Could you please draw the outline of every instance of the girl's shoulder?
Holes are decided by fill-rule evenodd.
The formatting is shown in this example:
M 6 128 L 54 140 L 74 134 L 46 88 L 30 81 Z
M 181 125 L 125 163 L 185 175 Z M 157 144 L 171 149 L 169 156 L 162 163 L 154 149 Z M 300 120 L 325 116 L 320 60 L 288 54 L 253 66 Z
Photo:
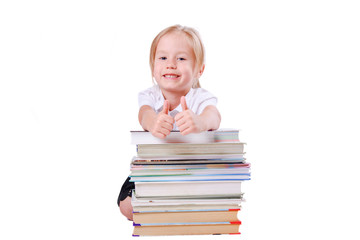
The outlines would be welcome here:
M 139 92 L 139 95 L 149 95 L 156 96 L 161 94 L 161 93 L 160 89 L 158 85 L 153 85 L 153 86 Z
M 192 88 L 191 93 L 192 96 L 190 97 L 215 97 L 212 93 L 207 90 L 203 88 Z
M 138 101 L 139 107 L 143 106 L 144 105 L 148 105 L 152 107 L 153 109 L 157 109 L 161 107 L 162 107 L 163 97 L 161 93 L 160 88 L 156 85 L 155 85 L 140 92 L 139 91 L 138 97 Z

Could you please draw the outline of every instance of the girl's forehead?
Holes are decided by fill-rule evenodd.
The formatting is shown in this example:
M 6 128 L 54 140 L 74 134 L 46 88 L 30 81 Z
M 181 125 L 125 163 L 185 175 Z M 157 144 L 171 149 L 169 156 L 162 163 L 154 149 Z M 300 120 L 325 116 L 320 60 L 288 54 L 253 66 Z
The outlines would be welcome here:
M 190 39 L 189 38 L 186 34 L 180 31 L 174 31 L 176 32 L 171 32 L 166 34 L 161 37 L 157 45 L 157 51 L 160 51 L 174 48 L 187 50 L 192 51 L 193 51 Z

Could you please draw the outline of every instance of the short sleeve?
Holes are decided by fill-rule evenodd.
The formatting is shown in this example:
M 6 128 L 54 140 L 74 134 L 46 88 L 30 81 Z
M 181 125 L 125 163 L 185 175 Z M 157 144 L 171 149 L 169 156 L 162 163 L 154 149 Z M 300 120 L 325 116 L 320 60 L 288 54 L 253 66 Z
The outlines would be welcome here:
M 201 114 L 206 107 L 210 105 L 216 106 L 217 104 L 217 97 L 214 96 L 214 95 L 207 91 L 203 89 L 199 89 L 199 92 L 197 93 L 196 102 L 197 107 L 196 114 Z
M 153 108 L 154 110 L 155 106 L 155 101 L 154 91 L 152 91 L 152 88 L 150 88 L 143 91 L 138 94 L 138 102 L 139 108 L 140 108 L 145 105 L 147 105 Z
M 214 95 L 214 97 L 210 98 L 207 99 L 202 102 L 199 106 L 199 113 L 200 115 L 207 106 L 212 105 L 216 106 L 217 104 L 217 99 Z

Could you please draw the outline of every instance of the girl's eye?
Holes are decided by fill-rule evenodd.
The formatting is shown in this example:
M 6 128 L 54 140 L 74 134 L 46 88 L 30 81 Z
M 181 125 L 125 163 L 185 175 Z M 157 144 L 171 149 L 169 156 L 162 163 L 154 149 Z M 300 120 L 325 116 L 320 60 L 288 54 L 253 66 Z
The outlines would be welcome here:
M 182 61 L 187 60 L 185 58 L 179 57 L 178 60 Z
M 158 59 L 162 60 L 166 60 L 167 58 L 165 57 L 161 57 Z

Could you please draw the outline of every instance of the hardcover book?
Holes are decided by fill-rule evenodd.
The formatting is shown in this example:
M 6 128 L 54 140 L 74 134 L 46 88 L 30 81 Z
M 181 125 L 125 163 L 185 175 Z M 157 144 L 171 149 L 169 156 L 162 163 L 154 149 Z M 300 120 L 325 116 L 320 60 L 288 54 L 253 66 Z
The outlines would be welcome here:
M 131 144 L 155 144 L 178 143 L 209 143 L 232 142 L 239 142 L 239 130 L 235 129 L 221 129 L 214 131 L 206 131 L 199 133 L 194 133 L 183 136 L 179 131 L 173 131 L 164 139 L 157 138 L 153 136 L 150 132 L 146 131 L 131 131 Z

